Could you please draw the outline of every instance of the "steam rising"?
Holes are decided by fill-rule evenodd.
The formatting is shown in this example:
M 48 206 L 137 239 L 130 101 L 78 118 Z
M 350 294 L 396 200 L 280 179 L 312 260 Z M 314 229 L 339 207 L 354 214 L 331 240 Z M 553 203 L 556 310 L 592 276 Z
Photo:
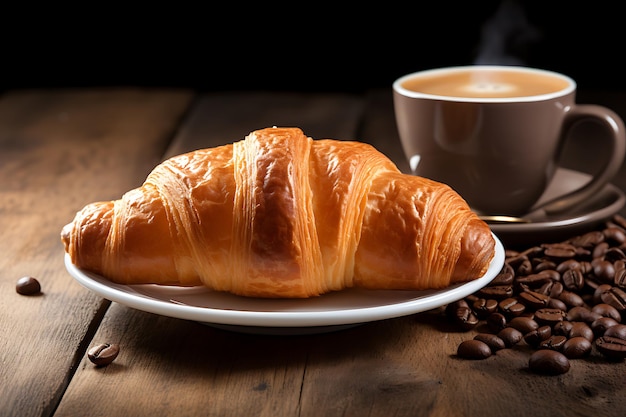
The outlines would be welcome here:
M 525 65 L 523 56 L 530 45 L 538 41 L 541 37 L 540 31 L 529 23 L 524 9 L 520 1 L 512 0 L 504 0 L 494 15 L 488 19 L 482 29 L 481 38 L 478 54 L 473 64 L 482 65 Z

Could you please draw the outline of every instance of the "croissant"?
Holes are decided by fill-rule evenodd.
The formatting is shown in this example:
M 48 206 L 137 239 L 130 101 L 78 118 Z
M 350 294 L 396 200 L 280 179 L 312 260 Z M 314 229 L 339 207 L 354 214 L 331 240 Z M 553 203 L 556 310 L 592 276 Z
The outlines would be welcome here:
M 274 128 L 253 131 L 243 140 L 224 146 L 198 150 L 168 159 L 154 168 L 141 187 L 127 192 L 119 200 L 92 203 L 84 207 L 61 232 L 62 242 L 74 265 L 122 284 L 157 284 L 183 286 L 203 285 L 211 289 L 251 297 L 282 298 L 306 298 L 348 288 L 420 290 L 445 288 L 453 283 L 474 280 L 485 273 L 494 254 L 495 241 L 488 226 L 473 213 L 465 201 L 447 185 L 420 177 L 401 173 L 389 159 L 370 145 L 361 142 L 326 139 L 314 140 L 297 128 Z

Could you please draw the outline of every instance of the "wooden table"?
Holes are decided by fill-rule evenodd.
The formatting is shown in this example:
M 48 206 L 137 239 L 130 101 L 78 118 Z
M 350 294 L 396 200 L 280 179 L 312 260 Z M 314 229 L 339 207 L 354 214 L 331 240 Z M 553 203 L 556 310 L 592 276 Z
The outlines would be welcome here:
M 374 91 L 364 95 L 243 92 L 198 94 L 189 90 L 165 89 L 116 88 L 83 90 L 15 90 L 0 96 L 0 376 L 0 416 L 384 416 L 622 416 L 626 407 L 626 364 L 597 360 L 576 360 L 568 373 L 558 376 L 542 376 L 527 372 L 528 353 L 510 348 L 480 362 L 456 358 L 457 344 L 474 335 L 449 328 L 439 310 L 365 324 L 341 331 L 311 335 L 274 336 L 231 332 L 194 322 L 144 312 L 101 298 L 78 284 L 64 268 L 60 230 L 85 203 L 115 198 L 140 184 L 152 167 L 170 155 L 238 140 L 253 130 L 270 126 L 297 126 L 315 138 L 355 139 L 370 142 L 407 170 L 396 132 L 390 90 Z M 122 349 L 114 364 L 98 369 L 87 359 L 86 350 L 101 342 L 119 343 Z M 590 93 L 580 98 L 611 106 L 624 117 L 626 113 L 623 94 Z M 41 296 L 25 296 L 15 293 L 16 280 L 26 274 L 37 278 L 43 287 Z M 613 183 L 625 190 L 626 176 L 622 171 Z

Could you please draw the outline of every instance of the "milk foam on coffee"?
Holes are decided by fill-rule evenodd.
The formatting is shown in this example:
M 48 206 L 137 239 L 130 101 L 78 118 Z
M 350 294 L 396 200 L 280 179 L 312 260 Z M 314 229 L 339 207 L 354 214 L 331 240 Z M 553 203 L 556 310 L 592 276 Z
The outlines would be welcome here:
M 471 98 L 500 98 L 537 96 L 555 93 L 565 89 L 571 84 L 567 79 L 541 72 L 513 68 L 487 69 L 478 67 L 443 71 L 426 71 L 419 75 L 408 78 L 401 84 L 403 88 L 419 93 L 441 96 Z

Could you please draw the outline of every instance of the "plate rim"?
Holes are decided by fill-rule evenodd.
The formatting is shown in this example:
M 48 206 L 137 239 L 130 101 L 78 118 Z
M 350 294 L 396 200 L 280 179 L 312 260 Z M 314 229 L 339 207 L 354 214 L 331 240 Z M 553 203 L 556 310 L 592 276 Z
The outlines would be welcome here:
M 312 327 L 357 324 L 405 316 L 433 309 L 463 298 L 481 289 L 494 279 L 502 269 L 505 261 L 505 251 L 502 243 L 492 230 L 492 235 L 495 241 L 494 255 L 487 271 L 482 277 L 465 283 L 455 284 L 442 290 L 406 291 L 410 296 L 406 301 L 383 305 L 338 310 L 314 311 L 260 311 L 219 309 L 181 304 L 171 300 L 167 301 L 137 293 L 131 289 L 134 286 L 112 283 L 97 274 L 80 269 L 72 263 L 69 254 L 65 253 L 64 262 L 68 273 L 85 288 L 108 300 L 142 311 L 180 319 L 196 321 L 211 324 L 263 327 Z

